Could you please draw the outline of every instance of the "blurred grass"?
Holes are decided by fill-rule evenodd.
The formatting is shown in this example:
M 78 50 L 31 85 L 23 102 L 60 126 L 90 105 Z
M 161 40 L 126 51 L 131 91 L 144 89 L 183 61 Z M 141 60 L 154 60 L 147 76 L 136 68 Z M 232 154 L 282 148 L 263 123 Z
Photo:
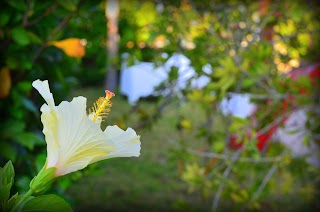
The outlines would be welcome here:
M 170 159 L 169 149 L 173 146 L 169 143 L 178 139 L 178 135 L 176 129 L 176 120 L 177 112 L 172 106 L 170 111 L 165 112 L 164 116 L 149 129 L 136 130 L 141 137 L 141 144 L 142 142 L 141 154 L 139 158 L 115 158 L 100 162 L 96 169 L 101 170 L 96 173 L 91 173 L 75 183 L 68 189 L 67 193 L 73 201 L 74 207 L 77 211 L 115 211 L 171 211 L 175 209 L 188 207 L 191 210 L 197 210 L 204 206 L 188 204 L 198 202 L 198 196 L 189 194 L 187 190 L 187 185 L 179 178 L 177 167 L 177 161 Z M 106 125 L 118 124 L 124 113 L 129 113 L 128 118 L 120 124 L 128 127 L 132 127 L 137 124 L 135 118 L 138 116 L 130 116 L 130 106 L 125 99 L 117 94 L 113 99 L 113 106 L 110 114 L 106 121 Z M 98 97 L 104 95 L 103 89 L 84 89 L 75 91 L 72 96 L 82 95 L 88 98 L 87 108 L 89 108 Z M 149 110 L 154 109 L 156 103 L 145 101 L 143 107 Z M 199 120 L 200 114 L 195 113 L 195 118 Z M 185 110 L 189 111 L 191 106 L 186 106 Z M 188 203 L 184 200 L 188 199 Z
M 178 168 L 178 161 L 171 156 L 173 146 L 181 137 L 177 130 L 177 121 L 186 116 L 194 127 L 205 121 L 205 115 L 198 105 L 191 103 L 178 106 L 174 103 L 169 105 L 161 118 L 151 126 L 143 129 L 136 129 L 137 134 L 141 136 L 142 147 L 140 158 L 114 158 L 94 164 L 88 168 L 85 176 L 71 185 L 67 190 L 67 194 L 70 198 L 75 211 L 208 211 L 211 207 L 212 198 L 206 199 L 199 193 L 189 194 L 187 184 L 180 179 Z M 261 211 L 269 211 L 273 209 L 288 211 L 310 211 L 314 208 L 319 208 L 319 204 L 313 201 L 319 197 L 320 193 L 314 186 L 318 184 L 312 182 L 317 181 L 319 170 L 315 168 L 310 171 L 307 164 L 301 160 L 293 160 L 287 171 L 280 169 L 273 177 L 270 182 L 275 190 L 274 192 L 263 190 L 270 193 L 262 202 Z M 123 96 L 117 95 L 113 99 L 113 106 L 110 114 L 103 126 L 116 124 L 124 129 L 137 125 L 138 114 L 132 114 L 131 107 Z M 88 98 L 87 108 L 91 107 L 95 100 L 104 95 L 104 90 L 96 88 L 76 90 L 71 96 L 81 95 Z M 248 173 L 250 169 L 259 166 L 255 171 L 262 170 L 255 173 L 261 180 L 269 168 L 270 164 L 257 164 L 248 167 L 246 163 L 238 168 L 247 169 Z M 183 136 L 188 147 L 195 146 L 199 147 L 204 144 L 202 139 L 192 140 L 194 136 L 189 137 Z M 234 206 L 228 195 L 221 203 L 219 209 L 228 211 Z M 148 111 L 155 110 L 156 105 L 154 101 L 142 101 L 142 108 Z M 223 128 L 218 118 L 214 124 L 216 128 Z M 313 200 L 307 203 L 304 197 L 311 196 Z M 281 190 L 284 186 L 288 187 L 286 193 Z M 269 152 L 272 156 L 274 152 Z

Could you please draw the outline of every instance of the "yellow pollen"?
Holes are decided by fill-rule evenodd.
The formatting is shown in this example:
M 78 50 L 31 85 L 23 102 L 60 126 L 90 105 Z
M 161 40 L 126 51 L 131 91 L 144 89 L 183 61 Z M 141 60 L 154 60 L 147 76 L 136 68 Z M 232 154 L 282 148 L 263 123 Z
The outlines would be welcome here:
M 115 94 L 108 90 L 105 91 L 106 95 L 105 97 L 101 97 L 96 101 L 91 109 L 89 109 L 89 113 L 91 114 L 92 112 L 94 115 L 92 119 L 92 121 L 94 121 L 95 122 L 98 117 L 104 118 L 108 116 L 109 113 L 112 106 L 112 104 L 110 100 Z

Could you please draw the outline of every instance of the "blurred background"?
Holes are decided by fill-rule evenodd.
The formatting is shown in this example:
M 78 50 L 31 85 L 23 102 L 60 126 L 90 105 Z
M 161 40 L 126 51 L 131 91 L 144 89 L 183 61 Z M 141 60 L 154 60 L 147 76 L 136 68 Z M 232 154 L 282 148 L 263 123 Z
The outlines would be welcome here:
M 108 89 L 115 92 L 112 111 L 103 126 L 116 124 L 123 129 L 132 127 L 141 135 L 142 149 L 140 158 L 116 158 L 90 165 L 84 170 L 61 177 L 55 181 L 49 191 L 60 195 L 70 203 L 75 211 L 214 211 L 218 210 L 271 211 L 315 211 L 320 209 L 319 197 L 320 167 L 319 147 L 320 143 L 320 66 L 319 44 L 320 24 L 319 20 L 320 8 L 316 1 L 308 0 L 283 1 L 263 0 L 254 1 L 216 0 L 201 1 L 191 0 L 174 1 L 170 0 L 129 1 L 121 0 L 54 0 L 50 1 L 28 0 L 2 0 L 0 5 L 0 161 L 2 166 L 11 159 L 15 167 L 15 191 L 26 192 L 30 181 L 42 167 L 46 158 L 46 145 L 41 125 L 39 108 L 45 102 L 30 84 L 37 79 L 48 79 L 56 104 L 79 95 L 87 97 L 88 108 Z

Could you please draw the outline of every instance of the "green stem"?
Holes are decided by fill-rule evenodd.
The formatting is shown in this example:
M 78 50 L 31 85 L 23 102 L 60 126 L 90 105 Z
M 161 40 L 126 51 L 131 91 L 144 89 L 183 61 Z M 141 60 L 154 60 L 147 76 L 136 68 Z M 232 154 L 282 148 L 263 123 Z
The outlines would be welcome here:
M 23 196 L 15 205 L 10 211 L 10 212 L 14 212 L 19 211 L 19 208 L 22 203 L 29 197 L 31 196 L 33 192 L 32 189 L 28 189 L 30 190 L 25 194 Z

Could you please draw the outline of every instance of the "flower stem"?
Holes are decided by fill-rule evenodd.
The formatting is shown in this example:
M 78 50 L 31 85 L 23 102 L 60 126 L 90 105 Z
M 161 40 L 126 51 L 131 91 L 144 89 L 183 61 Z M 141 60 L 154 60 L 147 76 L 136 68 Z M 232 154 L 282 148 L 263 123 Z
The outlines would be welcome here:
M 19 211 L 20 208 L 21 210 L 20 206 L 27 198 L 31 196 L 33 192 L 32 189 L 28 189 L 30 190 L 25 194 L 22 196 L 22 197 L 14 206 L 10 211 L 10 212 L 14 212 Z

